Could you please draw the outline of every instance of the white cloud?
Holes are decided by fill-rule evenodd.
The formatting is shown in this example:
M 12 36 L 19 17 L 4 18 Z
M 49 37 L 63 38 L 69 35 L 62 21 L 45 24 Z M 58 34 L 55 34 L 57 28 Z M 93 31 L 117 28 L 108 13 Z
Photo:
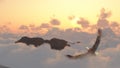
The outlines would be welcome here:
M 75 16 L 69 16 L 68 19 L 71 20 L 75 19 Z
M 59 53 L 61 52 L 58 52 L 54 55 L 56 56 L 52 58 L 48 58 L 46 61 L 47 64 L 55 64 L 63 60 L 62 56 L 63 55 Z
M 51 25 L 47 23 L 43 23 L 43 25 L 42 23 L 40 27 L 43 28 L 47 28 L 48 29 L 52 27 Z
M 109 27 L 109 21 L 105 19 L 99 19 L 97 22 L 97 26 L 100 27 L 105 28 Z
M 49 22 L 54 26 L 55 25 L 60 25 L 62 23 L 57 19 L 53 19 Z
M 105 19 L 111 16 L 111 12 L 109 11 L 107 11 L 107 13 L 105 8 L 102 8 L 100 12 L 100 14 L 99 18 L 101 19 Z
M 88 28 L 89 26 L 89 21 L 85 20 L 87 19 L 81 18 L 80 17 L 80 21 L 76 22 L 79 24 L 84 28 Z
M 119 42 L 119 37 L 115 37 L 117 36 L 110 29 L 103 29 L 103 33 L 105 33 L 103 37 L 100 45 L 98 49 L 98 51 L 100 55 L 94 57 L 90 57 L 82 59 L 75 60 L 71 60 L 65 57 L 64 55 L 69 54 L 80 53 L 84 51 L 86 51 L 85 48 L 87 45 L 88 47 L 92 46 L 95 40 L 96 36 L 96 34 L 91 34 L 84 32 L 79 32 L 72 30 L 70 30 L 62 31 L 58 29 L 54 29 L 49 32 L 48 33 L 44 38 L 49 38 L 56 37 L 68 40 L 69 41 L 74 41 L 78 40 L 82 42 L 78 45 L 70 45 L 73 47 L 66 47 L 65 50 L 56 53 L 56 51 L 55 50 L 51 50 L 49 45 L 47 44 L 45 44 L 37 48 L 32 47 L 28 47 L 24 44 L 14 44 L 13 40 L 9 42 L 10 43 L 9 45 L 5 47 L 1 47 L 0 50 L 0 55 L 2 55 L 0 59 L 0 64 L 4 64 L 9 66 L 13 68 L 19 68 L 23 67 L 27 68 L 34 67 L 51 68 L 61 68 L 61 66 L 67 68 L 75 66 L 78 67 L 95 68 L 99 68 L 98 66 L 105 68 L 109 68 L 110 64 L 114 62 L 120 62 L 116 60 L 118 58 L 119 60 L 119 54 L 118 56 L 114 53 L 117 53 L 117 55 L 120 51 L 118 44 L 120 44 Z M 9 39 L 5 38 L 4 37 L 8 36 L 8 38 L 14 38 L 16 40 L 18 39 L 17 35 L 11 35 L 3 34 L 5 35 L 0 35 L 1 39 L 2 37 L 4 42 L 5 41 Z M 9 43 L 7 42 L 3 44 L 0 44 L 3 46 L 8 44 Z M 105 46 L 110 45 L 107 47 Z M 108 35 L 108 33 L 109 34 L 109 38 Z M 110 37 L 111 36 L 112 34 L 112 37 Z M 117 48 L 115 48 L 116 47 L 117 45 Z M 57 35 L 56 33 L 57 31 Z M 116 40 L 117 38 L 118 40 Z M 114 44 L 114 47 L 113 46 Z M 102 48 L 103 47 L 105 48 Z
M 21 30 L 28 30 L 29 29 L 28 26 L 24 25 L 22 25 L 18 28 Z
M 88 27 L 94 32 L 92 33 L 86 32 L 79 30 L 81 31 L 77 31 L 75 30 L 70 28 L 63 31 L 56 27 L 57 28 L 52 28 L 44 35 L 40 35 L 39 32 L 41 28 L 40 26 L 31 25 L 27 26 L 25 25 L 20 27 L 23 29 L 28 29 L 31 31 L 27 33 L 15 34 L 11 32 L 9 32 L 6 30 L 10 27 L 6 26 L 4 27 L 6 28 L 2 28 L 4 26 L 0 26 L 4 32 L 2 33 L 0 33 L 0 64 L 3 64 L 8 66 L 12 68 L 52 68 L 74 68 L 74 67 L 78 68 L 82 67 L 83 68 L 118 68 L 120 67 L 119 62 L 120 64 L 119 56 L 120 58 L 120 34 L 118 37 L 114 31 L 114 29 L 119 32 L 120 25 L 115 22 L 110 23 L 107 19 L 110 15 L 111 14 L 104 11 L 106 10 L 102 10 L 99 18 L 100 22 L 104 22 L 105 25 L 102 24 L 100 27 L 104 27 L 108 26 L 107 28 L 103 28 L 102 31 L 103 32 L 101 42 L 99 47 L 98 48 L 99 56 L 87 57 L 83 59 L 73 60 L 67 59 L 64 55 L 68 54 L 72 54 L 84 52 L 86 51 L 85 47 L 87 46 L 90 47 L 94 44 L 96 37 L 97 34 L 94 31 L 98 30 L 97 29 L 96 24 L 94 25 L 89 25 L 89 21 L 88 21 L 85 19 L 86 24 L 82 23 L 83 27 Z M 54 37 L 64 39 L 71 42 L 72 41 L 80 41 L 81 43 L 79 44 L 71 45 L 71 47 L 67 47 L 63 50 L 59 52 L 54 51 L 56 50 L 51 50 L 49 45 L 48 44 L 44 44 L 41 46 L 37 48 L 35 48 L 31 46 L 29 47 L 24 44 L 16 44 L 13 42 L 17 40 L 21 37 L 25 35 L 27 36 L 42 37 L 46 39 L 50 39 Z M 60 21 L 57 21 L 57 23 L 50 23 L 53 25 L 60 24 Z M 46 27 L 47 29 L 48 24 L 43 25 L 42 27 Z M 118 28 L 115 28 L 116 27 Z

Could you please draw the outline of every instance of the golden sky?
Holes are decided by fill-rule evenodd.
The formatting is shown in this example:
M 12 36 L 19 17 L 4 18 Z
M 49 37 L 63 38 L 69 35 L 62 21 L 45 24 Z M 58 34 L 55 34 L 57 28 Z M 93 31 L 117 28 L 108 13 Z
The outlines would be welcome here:
M 111 21 L 115 21 L 120 22 L 120 11 L 119 6 L 120 0 L 0 0 L 0 24 L 8 22 L 11 22 L 15 24 L 13 25 L 29 24 L 33 23 L 37 25 L 40 25 L 42 23 L 48 23 L 52 17 L 57 18 L 61 22 L 66 25 L 70 24 L 69 23 L 68 18 L 70 16 L 82 17 L 88 20 L 92 23 L 96 23 L 96 22 L 98 18 L 97 16 L 99 15 L 101 7 L 102 8 L 108 9 L 107 10 L 112 12 L 112 16 L 109 18 Z

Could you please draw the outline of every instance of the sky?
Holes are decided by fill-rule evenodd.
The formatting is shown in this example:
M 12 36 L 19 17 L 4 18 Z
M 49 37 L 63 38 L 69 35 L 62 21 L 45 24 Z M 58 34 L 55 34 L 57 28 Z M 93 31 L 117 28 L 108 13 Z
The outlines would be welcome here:
M 74 25 L 72 21 L 72 24 L 68 19 L 68 17 L 73 16 L 75 16 L 75 20 L 79 20 L 77 19 L 81 17 L 85 18 L 91 22 L 91 24 L 95 24 L 97 21 L 99 14 L 99 10 L 101 10 L 101 8 L 104 8 L 108 10 L 109 11 L 111 11 L 112 15 L 110 18 L 111 22 L 112 21 L 114 20 L 119 22 L 120 21 L 119 17 L 120 19 L 119 11 L 120 13 L 119 4 L 119 0 L 114 0 L 116 1 L 110 0 L 92 0 L 94 1 L 88 0 L 1 0 L 0 3 L 0 23 L 7 23 L 9 22 L 14 24 L 12 25 L 14 28 L 19 25 L 23 24 L 25 25 L 34 24 L 38 26 L 39 25 L 42 23 L 48 23 L 51 19 L 56 18 L 62 22 L 61 26 L 59 26 L 63 28 L 75 26 L 76 28 L 77 24 L 75 22 Z
M 120 19 L 119 11 L 120 13 L 119 4 L 119 0 L 92 0 L 94 1 L 88 0 L 0 0 L 0 66 L 6 66 L 12 68 L 81 68 L 118 68 L 120 67 L 119 63 L 120 63 L 119 57 L 120 57 L 120 26 Z M 64 39 L 68 41 L 73 42 L 79 41 L 82 43 L 78 44 L 75 44 L 70 47 L 65 47 L 65 49 L 61 51 L 51 50 L 49 45 L 48 44 L 44 44 L 41 46 L 37 48 L 31 45 L 32 46 L 25 46 L 27 45 L 21 43 L 15 44 L 14 42 L 24 36 L 33 37 L 41 37 L 45 39 L 57 38 Z M 100 53 L 96 56 L 87 57 L 82 59 L 75 60 L 71 60 L 65 57 L 66 54 L 76 54 L 86 52 L 86 47 L 91 47 L 94 43 L 97 36 L 97 31 L 98 27 L 102 29 L 102 35 L 101 42 L 99 46 L 97 52 Z

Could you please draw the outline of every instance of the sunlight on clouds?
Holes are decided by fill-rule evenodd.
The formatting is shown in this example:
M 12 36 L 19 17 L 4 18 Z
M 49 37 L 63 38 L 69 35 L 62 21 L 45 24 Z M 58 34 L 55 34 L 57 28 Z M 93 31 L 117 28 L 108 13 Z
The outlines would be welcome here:
M 55 27 L 63 30 L 71 29 L 79 32 L 82 31 L 91 33 L 95 33 L 96 29 L 99 28 L 110 28 L 108 27 L 112 28 L 112 29 L 115 33 L 119 35 L 120 34 L 119 27 L 120 29 L 120 25 L 119 22 L 115 21 L 110 21 L 109 18 L 111 15 L 111 11 L 107 11 L 107 10 L 103 8 L 100 10 L 100 14 L 98 16 L 98 20 L 96 19 L 97 20 L 96 23 L 97 24 L 91 24 L 91 21 L 90 20 L 85 18 L 86 17 L 81 17 L 73 15 L 72 16 L 68 16 L 68 19 L 66 20 L 59 19 L 59 17 L 55 18 L 52 18 L 48 21 L 44 21 L 47 23 L 42 23 L 38 25 L 34 24 L 27 24 L 29 25 L 22 24 L 18 26 L 15 26 L 15 24 L 10 22 L 9 24 L 9 22 L 4 24 L 1 24 L 0 28 L 1 32 L 7 32 L 20 33 L 24 33 L 32 35 L 37 33 L 41 34 L 45 34 L 50 30 Z
M 82 27 L 76 23 L 80 20 L 79 17 L 73 17 L 75 18 L 71 19 L 71 23 L 73 27 L 80 27 L 78 28 Z
M 80 68 L 120 68 L 120 37 L 120 10 L 119 3 L 120 5 L 120 0 L 93 0 L 95 1 L 89 0 L 0 0 L 0 64 L 10 65 L 11 68 L 75 68 L 73 67 Z M 22 36 L 37 37 L 41 37 L 46 39 L 50 39 L 55 37 L 64 39 L 70 41 L 78 41 L 78 40 L 82 43 L 75 45 L 71 44 L 71 47 L 65 47 L 65 49 L 59 52 L 54 50 L 51 50 L 49 45 L 43 45 L 37 48 L 31 45 L 32 46 L 27 46 L 24 44 L 15 44 L 14 42 Z M 100 45 L 98 49 L 99 54 L 95 56 L 87 57 L 82 59 L 76 60 L 71 60 L 66 58 L 65 55 L 67 54 L 71 54 L 75 55 L 80 54 L 87 51 L 85 48 L 87 46 L 92 46 L 96 37 L 97 33 L 96 33 L 98 28 L 102 28 L 102 34 L 101 41 Z M 53 19 L 51 16 L 54 15 Z
M 7 63 L 13 61 L 11 62 L 14 64 L 18 64 L 19 67 L 21 62 L 21 64 L 24 68 L 24 64 L 23 62 L 27 63 L 26 68 L 28 68 L 34 65 L 34 66 L 38 67 L 49 68 L 53 68 L 58 66 L 58 68 L 61 68 L 61 65 L 66 66 L 64 67 L 69 68 L 69 65 L 72 65 L 78 67 L 84 67 L 84 65 L 85 65 L 90 68 L 100 68 L 97 66 L 101 66 L 103 68 L 108 68 L 109 64 L 113 62 L 117 62 L 114 60 L 120 56 L 114 53 L 119 53 L 120 49 L 120 47 L 118 44 L 117 47 L 113 47 L 112 48 L 113 44 L 110 44 L 114 42 L 117 43 L 115 41 L 119 41 L 119 39 L 118 37 L 114 36 L 114 34 L 111 34 L 112 33 L 111 28 L 106 29 L 106 28 L 103 29 L 103 33 L 106 32 L 105 34 L 107 35 L 103 37 L 101 38 L 106 38 L 111 39 L 110 41 L 106 39 L 102 39 L 101 41 L 103 41 L 99 48 L 100 50 L 99 55 L 91 57 L 87 57 L 82 59 L 76 60 L 70 60 L 65 58 L 65 55 L 68 54 L 79 54 L 86 51 L 84 48 L 87 46 L 89 46 L 92 41 L 93 43 L 93 40 L 95 37 L 96 36 L 94 32 L 94 34 L 91 34 L 87 32 L 79 32 L 72 30 L 61 31 L 59 28 L 52 28 L 51 31 L 52 32 L 47 34 L 50 36 L 46 36 L 46 38 L 55 37 L 63 38 L 67 39 L 71 41 L 72 40 L 79 40 L 83 42 L 81 43 L 80 44 L 80 48 L 79 45 L 71 45 L 71 47 L 66 47 L 64 51 L 58 52 L 51 50 L 49 46 L 41 47 L 37 48 L 29 46 L 31 47 L 29 47 L 23 44 L 18 44 L 14 46 L 10 44 L 9 46 L 17 47 L 18 48 L 13 48 L 9 50 L 7 50 L 11 53 L 8 56 L 8 58 L 5 54 L 4 61 L 6 58 L 10 60 L 10 61 L 7 62 L 7 59 L 6 62 L 6 63 L 11 64 L 9 65 L 13 66 L 11 63 Z M 8 37 L 17 39 L 16 38 L 16 37 L 10 35 L 6 35 L 9 36 L 6 38 L 6 36 L 4 33 L 5 37 L 4 42 L 7 38 L 8 40 Z M 31 29 L 28 24 L 28 26 L 27 27 Z M 38 26 L 34 26 L 35 29 Z M 36 34 L 35 36 L 41 36 Z M 89 40 L 88 37 L 90 37 L 90 41 L 87 40 Z M 104 49 L 100 48 L 102 47 L 105 47 Z M 23 58 L 18 57 L 22 55 L 22 57 Z M 109 47 L 106 47 L 107 46 L 105 45 L 109 45 Z M 2 35 L 0 36 L 3 38 L 4 38 Z M 12 59 L 16 59 L 17 60 L 12 60 Z M 108 37 L 108 33 L 110 35 Z M 114 40 L 114 38 L 118 40 Z M 32 24 L 31 27 L 33 28 Z M 113 36 L 112 38 L 111 35 L 113 35 Z M 1 38 L 0 40 L 2 40 Z M 3 53 L 2 54 L 3 56 Z M 13 57 L 15 58 L 12 58 Z M 30 62 L 31 61 L 33 62 Z M 64 62 L 66 63 L 63 63 Z M 45 66 L 47 67 L 44 67 Z
M 120 10 L 118 10 L 119 8 L 118 4 L 119 2 L 118 0 L 114 1 L 110 0 L 105 1 L 101 0 L 96 0 L 93 2 L 94 1 L 83 0 L 85 1 L 81 0 L 59 0 L 61 1 L 57 0 L 58 1 L 54 0 L 50 1 L 52 0 L 2 0 L 2 4 L 0 6 L 2 11 L 0 11 L 1 15 L 0 18 L 0 22 L 5 23 L 3 22 L 9 21 L 13 22 L 15 25 L 20 24 L 18 25 L 22 24 L 27 25 L 31 23 L 36 23 L 34 24 L 39 25 L 44 21 L 48 21 L 50 17 L 54 14 L 56 15 L 56 17 L 63 21 L 65 23 L 67 23 L 63 20 L 65 20 L 67 16 L 71 15 L 75 15 L 76 16 L 81 17 L 81 16 L 90 20 L 92 24 L 95 23 L 93 24 L 97 23 L 95 22 L 97 18 L 96 16 L 100 8 L 104 7 L 107 8 L 112 9 L 110 10 L 114 11 L 114 15 L 113 15 L 112 19 L 110 17 L 110 20 L 112 20 L 115 19 L 116 21 L 120 21 L 119 18 L 120 18 L 119 16 L 119 12 Z M 113 5 L 113 1 L 114 3 L 116 5 Z M 69 24 L 68 22 L 67 24 Z

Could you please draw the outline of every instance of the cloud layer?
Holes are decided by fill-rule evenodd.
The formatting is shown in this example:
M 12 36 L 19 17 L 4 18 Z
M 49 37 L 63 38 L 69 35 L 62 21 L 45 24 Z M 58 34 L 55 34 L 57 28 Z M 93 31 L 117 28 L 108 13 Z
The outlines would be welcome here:
M 22 25 L 18 27 L 19 31 L 21 31 L 21 33 L 16 34 L 10 31 L 10 29 L 8 25 L 4 25 L 0 26 L 1 29 L 0 34 L 0 64 L 6 65 L 12 68 L 74 68 L 74 67 L 78 68 L 82 67 L 83 68 L 118 68 L 120 67 L 119 63 L 120 63 L 119 57 L 120 57 L 120 34 L 119 28 L 120 30 L 120 24 L 117 23 L 119 22 L 112 21 L 112 22 L 107 19 L 107 18 L 111 16 L 111 13 L 106 11 L 105 9 L 102 9 L 100 13 L 100 15 L 96 24 L 94 25 L 90 25 L 90 23 L 87 19 L 83 18 L 81 18 L 78 22 L 78 24 L 82 26 L 82 28 L 71 28 L 64 30 L 59 29 L 58 27 L 53 27 L 55 26 L 59 26 L 61 22 L 57 19 L 53 19 L 48 23 L 44 23 L 38 26 L 33 25 L 35 24 L 27 25 Z M 44 44 L 41 46 L 37 48 L 36 48 L 32 46 L 29 47 L 24 44 L 16 44 L 13 42 L 19 39 L 24 35 L 28 36 L 41 37 L 48 39 L 50 39 L 54 37 L 64 39 L 69 41 L 70 42 L 80 41 L 81 43 L 79 44 L 71 45 L 71 47 L 67 47 L 63 50 L 61 51 L 51 50 L 49 45 L 48 44 Z M 103 31 L 102 38 L 102 39 L 99 47 L 97 51 L 99 52 L 99 55 L 76 60 L 71 60 L 65 57 L 64 55 L 69 54 L 81 53 L 86 51 L 85 47 L 91 47 L 94 43 L 97 35 L 96 32 L 98 27 L 102 28 L 102 33 Z M 43 34 L 40 32 L 45 31 L 46 29 L 46 32 L 47 33 Z M 89 31 L 93 30 L 93 33 L 89 32 Z M 73 17 L 72 17 L 69 19 L 73 19 Z

